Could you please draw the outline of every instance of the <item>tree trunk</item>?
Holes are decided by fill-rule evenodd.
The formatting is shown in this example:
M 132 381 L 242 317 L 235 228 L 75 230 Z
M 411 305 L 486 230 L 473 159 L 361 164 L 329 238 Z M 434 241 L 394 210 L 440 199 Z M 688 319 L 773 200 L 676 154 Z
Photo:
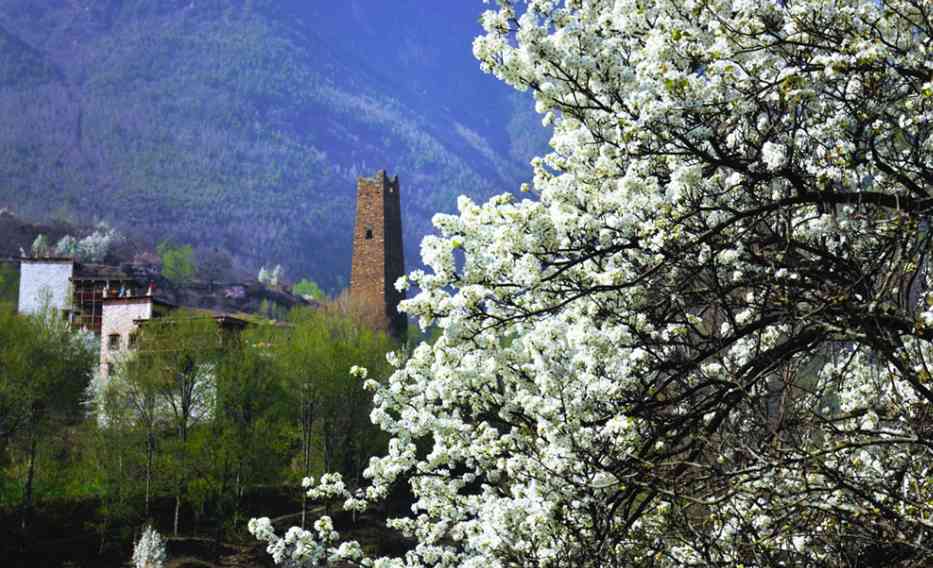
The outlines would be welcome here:
M 34 428 L 30 431 L 29 462 L 23 500 L 23 506 L 21 528 L 25 531 L 30 523 L 33 501 L 33 485 L 35 469 L 35 457 L 37 449 L 37 439 Z
M 173 529 L 175 538 L 179 533 L 179 522 L 182 494 L 185 484 L 185 476 L 187 472 L 187 449 L 188 420 L 190 416 L 190 405 L 184 404 L 182 411 L 182 420 L 179 426 L 179 431 L 181 442 L 181 448 L 180 471 L 176 486 L 176 499 L 174 517 L 174 525 Z
M 223 468 L 221 474 L 221 487 L 216 501 L 214 518 L 216 519 L 212 556 L 214 561 L 219 560 L 221 554 L 225 530 L 224 521 L 227 511 L 225 496 L 227 491 L 230 471 L 229 462 L 225 457 Z M 240 466 L 238 461 L 237 468 L 237 472 L 235 476 L 235 486 L 239 484 L 239 472 Z M 237 489 L 235 487 L 234 494 L 234 510 L 238 509 L 238 500 L 236 494 Z M 236 513 L 234 513 L 234 523 L 235 519 Z
M 322 424 L 322 436 L 323 450 L 324 472 L 329 473 L 334 472 L 334 448 L 332 426 L 326 416 Z M 327 499 L 324 503 L 324 510 L 327 515 L 331 515 L 331 500 Z
M 334 471 L 335 467 L 334 461 L 335 461 L 334 449 L 335 444 L 334 438 L 334 427 L 331 425 L 329 420 L 325 419 L 322 426 L 323 456 L 325 472 L 330 473 Z
M 146 476 L 145 483 L 145 517 L 148 521 L 150 515 L 151 487 L 152 475 L 152 465 L 154 449 L 154 435 L 150 430 L 147 434 Z
M 178 538 L 179 530 L 179 522 L 181 502 L 181 488 L 179 484 L 176 492 L 176 496 L 174 513 L 173 532 L 174 536 Z
M 310 428 L 307 423 L 303 431 L 303 450 L 304 466 L 303 477 L 308 477 L 310 474 Z M 306 528 L 307 506 L 307 492 L 302 485 L 302 500 L 301 523 L 301 528 Z
M 235 532 L 238 528 L 238 524 L 240 513 L 240 508 L 242 496 L 241 477 L 242 462 L 238 463 L 237 472 L 235 478 L 234 503 L 233 526 Z
M 221 555 L 223 551 L 224 531 L 223 515 L 218 515 L 218 521 L 215 527 L 215 537 L 213 547 L 212 555 L 215 562 L 220 560 Z
M 179 534 L 179 523 L 182 493 L 184 485 L 183 477 L 186 464 L 184 458 L 181 461 L 179 477 L 176 482 L 176 493 L 173 528 L 173 533 L 176 538 Z M 183 447 L 186 446 L 186 432 L 184 432 L 182 441 Z
M 305 400 L 304 405 L 304 410 L 302 418 L 302 438 L 304 466 L 303 477 L 307 477 L 310 475 L 311 457 L 311 439 L 313 420 L 313 412 L 309 403 Z M 301 528 L 306 529 L 307 507 L 307 492 L 303 487 L 302 494 Z

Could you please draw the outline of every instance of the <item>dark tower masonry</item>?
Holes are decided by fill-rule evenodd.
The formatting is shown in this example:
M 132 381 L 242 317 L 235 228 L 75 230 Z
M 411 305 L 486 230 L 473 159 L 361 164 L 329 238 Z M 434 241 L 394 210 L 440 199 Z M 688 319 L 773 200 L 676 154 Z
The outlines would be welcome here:
M 357 181 L 357 204 L 353 243 L 353 252 L 350 291 L 352 300 L 362 309 L 364 317 L 369 324 L 376 328 L 385 330 L 395 337 L 401 339 L 406 329 L 406 317 L 398 312 L 398 304 L 404 297 L 404 293 L 397 291 L 394 285 L 395 281 L 404 274 L 404 266 L 399 183 L 397 175 L 394 179 L 389 179 L 384 170 L 379 170 L 373 178 L 360 177 Z

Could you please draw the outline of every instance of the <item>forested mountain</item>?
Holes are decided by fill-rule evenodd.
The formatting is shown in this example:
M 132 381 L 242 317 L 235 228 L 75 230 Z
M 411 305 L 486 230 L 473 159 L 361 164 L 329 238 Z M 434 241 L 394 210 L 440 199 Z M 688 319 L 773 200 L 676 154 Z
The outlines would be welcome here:
M 333 291 L 348 280 L 356 176 L 384 168 L 401 176 L 408 266 L 417 262 L 417 246 L 435 211 L 453 209 L 456 195 L 464 193 L 478 199 L 515 188 L 528 174 L 527 159 L 545 140 L 528 101 L 483 75 L 470 54 L 470 38 L 478 33 L 482 2 L 465 2 L 445 8 L 443 17 L 420 0 L 311 3 L 297 0 L 4 0 L 0 5 L 0 203 L 32 218 L 66 218 L 82 222 L 101 220 L 148 236 L 227 249 L 246 269 L 265 263 L 283 263 L 293 277 L 311 276 Z

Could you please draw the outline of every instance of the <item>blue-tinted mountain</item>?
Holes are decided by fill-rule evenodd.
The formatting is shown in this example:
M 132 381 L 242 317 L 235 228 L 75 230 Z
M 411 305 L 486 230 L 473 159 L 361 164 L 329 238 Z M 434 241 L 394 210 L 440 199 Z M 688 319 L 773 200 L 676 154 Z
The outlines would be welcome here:
M 478 199 L 516 188 L 528 175 L 527 159 L 545 139 L 527 100 L 482 74 L 470 53 L 470 38 L 477 34 L 482 2 L 427 3 L 416 0 L 352 0 L 345 2 L 243 0 L 3 0 L 0 11 L 0 204 L 35 218 L 73 218 L 84 223 L 101 220 L 151 238 L 227 249 L 244 268 L 282 262 L 293 277 L 310 276 L 332 291 L 347 283 L 356 177 L 384 168 L 401 176 L 407 260 L 414 265 L 419 237 L 429 231 L 432 213 L 451 210 L 461 192 Z

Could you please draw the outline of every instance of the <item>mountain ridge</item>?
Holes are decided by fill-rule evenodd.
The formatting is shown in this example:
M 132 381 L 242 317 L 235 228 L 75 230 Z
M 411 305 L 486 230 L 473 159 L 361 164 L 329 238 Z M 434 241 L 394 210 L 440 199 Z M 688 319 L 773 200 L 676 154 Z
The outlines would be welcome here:
M 148 3 L 141 0 L 76 2 L 10 0 L 0 11 L 0 27 L 14 40 L 0 41 L 0 54 L 21 66 L 0 73 L 0 110 L 16 119 L 0 132 L 0 204 L 41 219 L 55 213 L 89 222 L 100 220 L 196 245 L 219 242 L 245 268 L 282 262 L 293 277 L 310 276 L 332 292 L 347 285 L 356 178 L 382 168 L 401 176 L 406 249 L 410 269 L 417 262 L 420 237 L 429 232 L 432 213 L 451 210 L 460 192 L 477 199 L 516 189 L 528 174 L 527 159 L 515 159 L 504 123 L 513 113 L 514 101 L 505 89 L 492 92 L 480 105 L 495 107 L 495 118 L 477 119 L 485 111 L 454 113 L 444 92 L 458 90 L 441 76 L 422 77 L 394 70 L 419 53 L 418 37 L 405 26 L 405 14 L 424 14 L 424 7 L 412 2 L 398 2 L 399 22 L 385 28 L 388 46 L 408 45 L 413 57 L 397 50 L 372 55 L 382 32 L 374 20 L 373 37 L 351 34 L 353 21 L 344 22 L 342 43 L 326 37 L 341 34 L 339 13 L 320 20 L 322 7 L 294 3 L 217 1 Z M 451 82 L 467 72 L 465 62 L 450 69 Z M 425 68 L 437 76 L 444 59 Z M 375 2 L 385 13 L 390 4 Z

